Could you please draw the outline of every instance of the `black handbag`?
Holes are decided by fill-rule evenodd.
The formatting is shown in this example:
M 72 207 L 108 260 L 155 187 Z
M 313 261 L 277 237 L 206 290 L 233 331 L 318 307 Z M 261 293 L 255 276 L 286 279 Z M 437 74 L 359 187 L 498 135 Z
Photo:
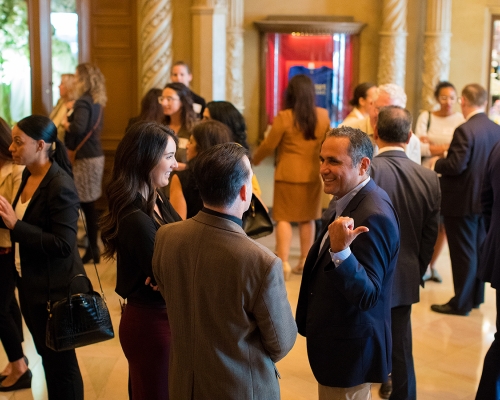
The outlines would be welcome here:
M 243 228 L 246 233 L 250 237 L 254 239 L 260 238 L 269 235 L 273 232 L 273 224 L 269 215 L 259 198 L 252 194 L 251 204 L 249 208 L 243 215 Z
M 46 326 L 46 346 L 55 351 L 64 351 L 114 338 L 114 332 L 109 312 L 104 298 L 94 291 L 91 283 L 87 276 L 79 274 L 72 278 L 68 286 L 68 296 L 52 304 L 48 301 L 48 308 L 49 314 Z M 89 293 L 83 293 L 71 294 L 71 283 L 78 278 L 87 279 L 90 289 Z

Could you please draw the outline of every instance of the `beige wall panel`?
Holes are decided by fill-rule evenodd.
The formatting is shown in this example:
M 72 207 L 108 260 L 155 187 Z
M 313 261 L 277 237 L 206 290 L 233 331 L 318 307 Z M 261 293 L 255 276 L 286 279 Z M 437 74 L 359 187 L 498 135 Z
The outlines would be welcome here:
M 187 63 L 191 66 L 192 62 L 192 17 L 191 12 L 192 0 L 171 0 L 173 13 L 172 24 L 173 22 L 173 41 L 172 45 L 173 51 L 173 62 L 181 60 Z M 192 89 L 196 92 L 199 92 L 199 83 L 196 76 L 193 76 L 193 80 L 191 84 Z M 167 76 L 165 83 L 170 79 Z
M 487 76 L 488 50 L 490 45 L 490 41 L 486 34 L 487 28 L 492 23 L 487 14 L 488 7 L 499 6 L 500 1 L 484 0 L 453 0 L 452 7 L 452 24 L 450 80 L 456 87 L 459 92 L 466 84 L 476 82 L 486 87 L 487 83 Z

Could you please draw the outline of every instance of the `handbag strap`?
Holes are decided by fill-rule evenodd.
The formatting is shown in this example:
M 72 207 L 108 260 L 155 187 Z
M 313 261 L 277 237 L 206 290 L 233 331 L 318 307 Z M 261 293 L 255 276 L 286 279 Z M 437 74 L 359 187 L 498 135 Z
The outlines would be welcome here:
M 101 120 L 102 114 L 102 106 L 100 106 L 99 109 L 99 113 L 98 118 L 95 124 L 92 128 L 87 134 L 84 138 L 75 149 L 74 151 L 75 153 L 76 154 L 90 138 L 99 124 Z
M 47 260 L 47 265 L 48 290 L 47 311 L 48 311 L 50 316 L 51 306 L 51 289 L 50 268 L 50 260 Z M 104 301 L 106 301 L 99 274 L 98 270 L 95 262 L 93 258 L 93 262 L 98 281 L 100 290 L 101 291 L 101 295 Z M 81 218 L 84 226 L 85 231 L 88 237 L 88 232 L 86 223 L 83 217 L 83 215 L 81 210 L 80 208 L 79 213 Z

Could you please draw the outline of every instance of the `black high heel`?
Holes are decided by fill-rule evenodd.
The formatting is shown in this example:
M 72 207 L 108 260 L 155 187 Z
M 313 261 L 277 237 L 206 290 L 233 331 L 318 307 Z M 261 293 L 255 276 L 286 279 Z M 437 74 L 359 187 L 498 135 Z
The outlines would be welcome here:
M 26 366 L 29 366 L 29 361 L 27 357 L 25 356 L 23 356 L 23 358 L 25 362 Z M 1 382 L 5 379 L 6 379 L 8 375 L 0 375 L 0 382 Z
M 27 369 L 25 373 L 19 377 L 17 381 L 13 385 L 9 386 L 3 386 L 2 382 L 0 382 L 0 392 L 5 392 L 19 390 L 32 388 L 31 387 L 32 374 L 30 369 Z

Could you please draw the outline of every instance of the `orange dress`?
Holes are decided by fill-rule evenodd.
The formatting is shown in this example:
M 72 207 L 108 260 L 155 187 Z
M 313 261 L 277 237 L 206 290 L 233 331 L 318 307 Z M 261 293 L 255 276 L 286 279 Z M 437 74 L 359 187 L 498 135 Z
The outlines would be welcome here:
M 252 159 L 257 165 L 263 159 L 277 150 L 275 175 L 273 209 L 273 218 L 277 221 L 301 222 L 318 219 L 321 215 L 321 206 L 322 184 L 319 172 L 320 165 L 319 156 L 321 144 L 330 126 L 330 122 L 327 110 L 316 107 L 317 121 L 314 140 L 305 140 L 302 132 L 295 126 L 292 109 L 287 109 L 279 112 L 275 118 L 270 132 L 255 152 Z

